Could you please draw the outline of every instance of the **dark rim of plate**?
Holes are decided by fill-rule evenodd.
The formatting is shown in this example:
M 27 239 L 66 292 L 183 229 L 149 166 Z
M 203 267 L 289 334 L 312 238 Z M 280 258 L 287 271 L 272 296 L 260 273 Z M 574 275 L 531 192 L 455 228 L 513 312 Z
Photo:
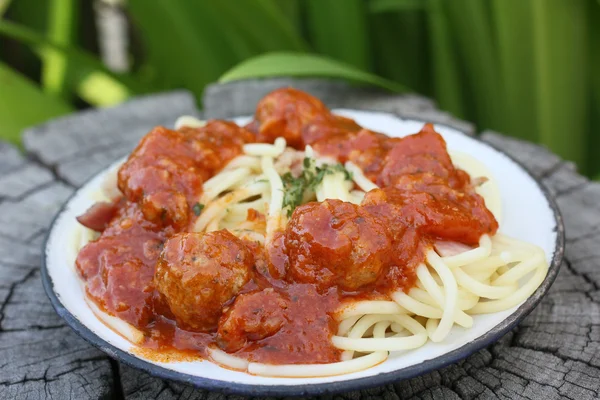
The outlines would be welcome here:
M 186 383 L 201 389 L 248 396 L 308 396 L 332 394 L 372 388 L 411 378 L 442 368 L 466 358 L 472 354 L 496 342 L 513 328 L 535 308 L 555 280 L 562 262 L 564 251 L 564 223 L 557 205 L 547 188 L 520 162 L 496 146 L 471 135 L 459 128 L 441 123 L 433 123 L 438 126 L 448 127 L 500 152 L 526 172 L 544 195 L 554 214 L 556 235 L 555 250 L 547 276 L 537 289 L 516 311 L 483 335 L 457 349 L 442 355 L 405 368 L 372 376 L 343 381 L 314 384 L 282 385 L 256 385 L 231 382 L 195 376 L 171 370 L 141 359 L 114 346 L 98 336 L 67 310 L 54 291 L 53 284 L 46 265 L 47 243 L 53 231 L 55 222 L 79 190 L 75 191 L 64 204 L 54 218 L 42 246 L 41 271 L 43 285 L 52 305 L 56 311 L 78 335 L 113 358 L 133 367 L 146 372 L 155 377 Z M 403 121 L 429 122 L 416 117 L 379 111 L 358 109 L 355 111 L 379 113 L 392 115 Z M 86 183 L 106 171 L 102 170 L 89 179 Z M 300 383 L 302 378 L 297 378 Z

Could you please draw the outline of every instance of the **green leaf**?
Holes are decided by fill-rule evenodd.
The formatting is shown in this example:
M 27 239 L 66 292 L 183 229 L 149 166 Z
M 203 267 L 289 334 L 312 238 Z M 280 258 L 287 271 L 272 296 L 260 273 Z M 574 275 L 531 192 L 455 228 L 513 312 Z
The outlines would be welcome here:
M 302 6 L 301 0 L 276 0 L 275 4 L 280 10 L 284 17 L 293 28 L 295 33 L 301 37 L 303 31 L 302 10 L 301 4 Z
M 374 72 L 386 78 L 408 85 L 419 93 L 432 96 L 433 83 L 431 77 L 433 66 L 430 60 L 427 25 L 427 14 L 422 11 L 407 11 L 400 13 L 392 13 L 372 14 L 369 19 L 371 30 L 371 46 L 373 54 Z
M 73 84 L 79 97 L 93 106 L 104 107 L 116 105 L 123 102 L 134 94 L 125 86 L 104 73 L 96 71 L 84 70 L 82 74 L 77 76 L 70 74 L 70 78 L 74 80 Z
M 25 27 L 4 20 L 0 20 L 0 34 L 19 41 L 27 45 L 32 47 L 39 52 L 54 50 L 59 52 L 65 56 L 73 65 L 74 69 L 86 69 L 87 72 L 98 71 L 104 73 L 125 86 L 133 92 L 137 93 L 141 93 L 145 91 L 136 79 L 129 75 L 125 74 L 117 74 L 110 71 L 93 55 L 77 48 L 67 47 L 46 39 L 41 35 Z
M 246 57 L 253 54 L 246 41 L 236 41 L 232 31 L 223 28 L 218 12 L 214 9 L 206 6 L 205 1 L 191 1 L 175 0 L 171 1 L 147 0 L 129 0 L 126 5 L 141 35 L 143 49 L 148 57 L 145 61 L 153 68 L 159 88 L 185 87 L 191 90 L 199 97 L 205 85 L 216 79 L 222 71 L 234 65 L 239 57 Z
M 576 162 L 580 165 L 585 165 L 585 133 L 588 126 L 589 107 L 588 52 L 588 31 L 587 18 L 589 10 L 587 0 L 533 0 L 533 20 L 535 47 L 536 78 L 537 119 L 540 141 L 562 157 Z
M 78 0 L 50 0 L 50 11 L 48 15 L 48 30 L 47 37 L 55 43 L 67 47 L 73 45 L 78 21 Z M 68 98 L 69 92 L 67 85 L 68 59 L 64 54 L 57 50 L 47 49 L 42 52 L 43 67 L 41 80 L 43 88 L 50 93 L 60 96 L 64 98 Z
M 225 71 L 244 59 L 257 54 L 262 50 L 257 45 L 255 35 L 268 36 L 264 31 L 247 33 L 256 21 L 245 20 L 240 22 L 241 10 L 252 13 L 252 18 L 259 18 L 262 24 L 267 20 L 271 27 L 281 21 L 272 22 L 273 17 L 268 15 L 268 11 L 260 10 L 260 7 L 268 9 L 269 5 L 262 2 L 256 3 L 245 0 L 230 2 L 199 0 L 195 1 L 177 0 L 164 1 L 160 0 L 128 0 L 127 6 L 136 26 L 141 32 L 142 43 L 147 56 L 146 63 L 153 69 L 156 84 L 163 88 L 171 88 L 184 87 L 194 92 L 199 99 L 206 84 L 214 81 Z M 283 38 L 268 38 L 276 42 Z M 241 8 L 236 9 L 232 4 Z
M 420 10 L 428 8 L 428 0 L 369 0 L 368 4 L 370 12 L 375 13 L 381 13 L 398 11 L 413 10 Z
M 219 81 L 223 83 L 237 80 L 278 76 L 309 77 L 326 77 L 343 79 L 359 83 L 375 85 L 392 91 L 403 92 L 408 89 L 396 83 L 380 77 L 360 70 L 347 64 L 322 56 L 310 54 L 279 52 L 261 55 L 245 61 L 236 66 L 222 75 Z
M 490 128 L 504 131 L 504 118 L 505 112 L 503 108 L 506 103 L 501 88 L 500 71 L 492 28 L 490 12 L 487 1 L 453 0 L 442 3 L 449 19 L 451 31 L 456 40 L 458 53 L 461 59 L 468 91 L 466 98 L 471 102 L 467 103 L 475 113 L 466 117 L 474 116 L 481 129 Z
M 427 25 L 429 36 L 431 53 L 433 80 L 433 90 L 435 97 L 441 108 L 463 118 L 466 116 L 463 93 L 462 78 L 460 74 L 459 61 L 457 53 L 457 46 L 451 35 L 450 27 L 447 15 L 443 7 L 442 0 L 429 0 L 427 15 L 428 20 Z
M 238 40 L 245 38 L 258 51 L 305 50 L 308 46 L 294 30 L 293 26 L 287 21 L 282 11 L 273 0 L 239 0 L 235 2 L 227 1 L 214 2 L 210 4 L 221 12 L 223 23 L 229 23 L 228 28 L 237 31 L 239 35 Z
M 56 52 L 58 56 L 63 56 L 72 64 L 69 73 L 65 75 L 66 82 L 59 84 L 62 86 L 66 84 L 69 90 L 76 91 L 82 99 L 95 106 L 109 106 L 121 102 L 134 93 L 141 93 L 145 91 L 137 81 L 129 75 L 112 73 L 94 56 L 83 51 L 52 42 L 28 28 L 6 21 L 0 21 L 0 33 L 6 36 L 22 42 L 31 47 L 42 57 L 50 52 Z
M 47 30 L 47 16 L 49 12 L 49 5 L 47 1 L 31 0 L 14 0 L 9 2 L 10 4 L 4 16 L 1 20 L 9 20 L 22 26 L 26 26 L 30 29 L 38 33 L 45 33 Z M 25 45 L 18 43 L 9 50 L 8 42 L 0 37 L 1 42 L 0 47 L 7 44 L 3 49 L 2 60 L 8 64 L 18 66 L 20 72 L 26 76 L 37 77 L 40 73 L 39 55 L 35 53 L 33 49 Z
M 367 15 L 364 0 L 306 0 L 305 9 L 307 20 L 307 28 L 311 43 L 316 52 L 323 54 L 365 70 L 369 70 L 371 58 L 368 38 Z
M 22 130 L 26 127 L 40 123 L 50 118 L 66 114 L 72 111 L 71 106 L 63 101 L 59 98 L 43 92 L 32 82 L 23 76 L 8 67 L 7 65 L 0 63 L 0 105 L 0 139 L 11 141 L 15 143 L 19 143 L 19 137 Z
M 588 53 L 590 57 L 589 71 L 591 71 L 590 94 L 591 99 L 590 110 L 591 119 L 589 128 L 587 132 L 588 143 L 587 144 L 587 157 L 588 161 L 587 168 L 588 172 L 595 174 L 597 180 L 600 180 L 600 159 L 599 155 L 600 143 L 600 135 L 597 133 L 600 132 L 600 73 L 596 72 L 600 70 L 600 39 L 600 7 L 594 5 L 591 9 L 588 18 L 588 22 L 590 29 L 590 38 L 588 46 Z
M 8 8 L 11 2 L 11 0 L 0 0 L 0 18 L 2 17 Z
M 534 57 L 534 45 L 532 24 L 533 10 L 531 1 L 513 0 L 493 0 L 491 4 L 494 17 L 494 25 L 496 33 L 500 76 L 498 78 L 502 83 L 501 88 L 506 104 L 504 119 L 504 128 L 503 132 L 514 136 L 533 141 L 538 140 L 538 129 L 536 117 L 536 67 Z

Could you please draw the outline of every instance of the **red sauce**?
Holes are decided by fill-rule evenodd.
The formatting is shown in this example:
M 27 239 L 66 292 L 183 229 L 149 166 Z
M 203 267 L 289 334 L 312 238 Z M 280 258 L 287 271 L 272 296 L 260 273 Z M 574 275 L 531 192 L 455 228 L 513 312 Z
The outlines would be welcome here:
M 331 114 L 317 98 L 290 88 L 274 91 L 259 102 L 254 121 L 244 128 L 229 122 L 212 121 L 200 129 L 185 128 L 175 131 L 158 126 L 140 142 L 119 172 L 118 186 L 124 196 L 111 204 L 95 205 L 78 221 L 103 233 L 99 239 L 86 245 L 77 256 L 77 268 L 86 285 L 88 295 L 106 311 L 132 324 L 146 334 L 142 347 L 164 354 L 206 356 L 207 346 L 213 345 L 249 360 L 277 364 L 338 362 L 341 352 L 332 346 L 330 339 L 338 327 L 333 315 L 343 301 L 368 298 L 387 298 L 391 291 L 411 289 L 415 281 L 415 271 L 433 240 L 442 239 L 475 245 L 483 234 L 494 234 L 499 226 L 470 183 L 470 176 L 453 166 L 442 137 L 428 123 L 419 133 L 398 140 L 363 128 L 351 120 Z M 271 142 L 284 135 L 289 145 L 301 149 L 309 143 L 321 154 L 356 163 L 381 188 L 369 192 L 360 206 L 333 200 L 298 206 L 284 231 L 277 233 L 268 248 L 239 239 L 228 232 L 188 233 L 196 218 L 203 182 L 218 172 L 230 160 L 241 153 L 244 142 Z M 265 216 L 250 208 L 247 220 L 263 221 Z

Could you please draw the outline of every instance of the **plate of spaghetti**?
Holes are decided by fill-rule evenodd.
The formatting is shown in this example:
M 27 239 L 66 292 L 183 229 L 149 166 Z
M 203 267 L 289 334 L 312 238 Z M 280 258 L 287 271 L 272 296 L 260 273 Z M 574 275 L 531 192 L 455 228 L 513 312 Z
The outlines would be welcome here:
M 42 268 L 44 285 L 55 309 L 75 331 L 113 357 L 159 377 L 183 381 L 204 388 L 251 395 L 301 395 L 331 393 L 380 385 L 421 374 L 460 360 L 500 338 L 534 308 L 554 280 L 562 258 L 563 228 L 555 203 L 528 172 L 505 153 L 450 127 L 371 111 L 329 110 L 320 100 L 290 87 L 268 93 L 257 105 L 255 116 L 203 121 L 184 115 L 171 126 L 152 129 L 126 159 L 119 160 L 80 188 L 58 214 L 47 237 Z

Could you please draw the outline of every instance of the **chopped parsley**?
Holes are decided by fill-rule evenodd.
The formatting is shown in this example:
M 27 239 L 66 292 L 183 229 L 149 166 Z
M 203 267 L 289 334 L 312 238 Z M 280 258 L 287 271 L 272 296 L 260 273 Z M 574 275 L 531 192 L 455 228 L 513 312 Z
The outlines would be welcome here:
M 287 208 L 288 218 L 295 208 L 302 204 L 306 192 L 315 190 L 316 186 L 320 184 L 325 176 L 331 174 L 338 172 L 343 172 L 345 180 L 352 180 L 352 174 L 341 164 L 325 164 L 321 166 L 316 166 L 314 159 L 306 157 L 303 161 L 303 171 L 298 177 L 294 177 L 290 172 L 285 173 L 281 177 L 284 188 L 283 208 Z
M 310 158 L 309 157 L 305 157 L 303 161 L 303 165 L 305 169 L 309 169 L 310 168 L 312 163 Z
M 196 202 L 192 208 L 193 211 L 196 216 L 199 216 L 202 211 L 204 207 L 204 205 L 197 202 L 197 204 Z

